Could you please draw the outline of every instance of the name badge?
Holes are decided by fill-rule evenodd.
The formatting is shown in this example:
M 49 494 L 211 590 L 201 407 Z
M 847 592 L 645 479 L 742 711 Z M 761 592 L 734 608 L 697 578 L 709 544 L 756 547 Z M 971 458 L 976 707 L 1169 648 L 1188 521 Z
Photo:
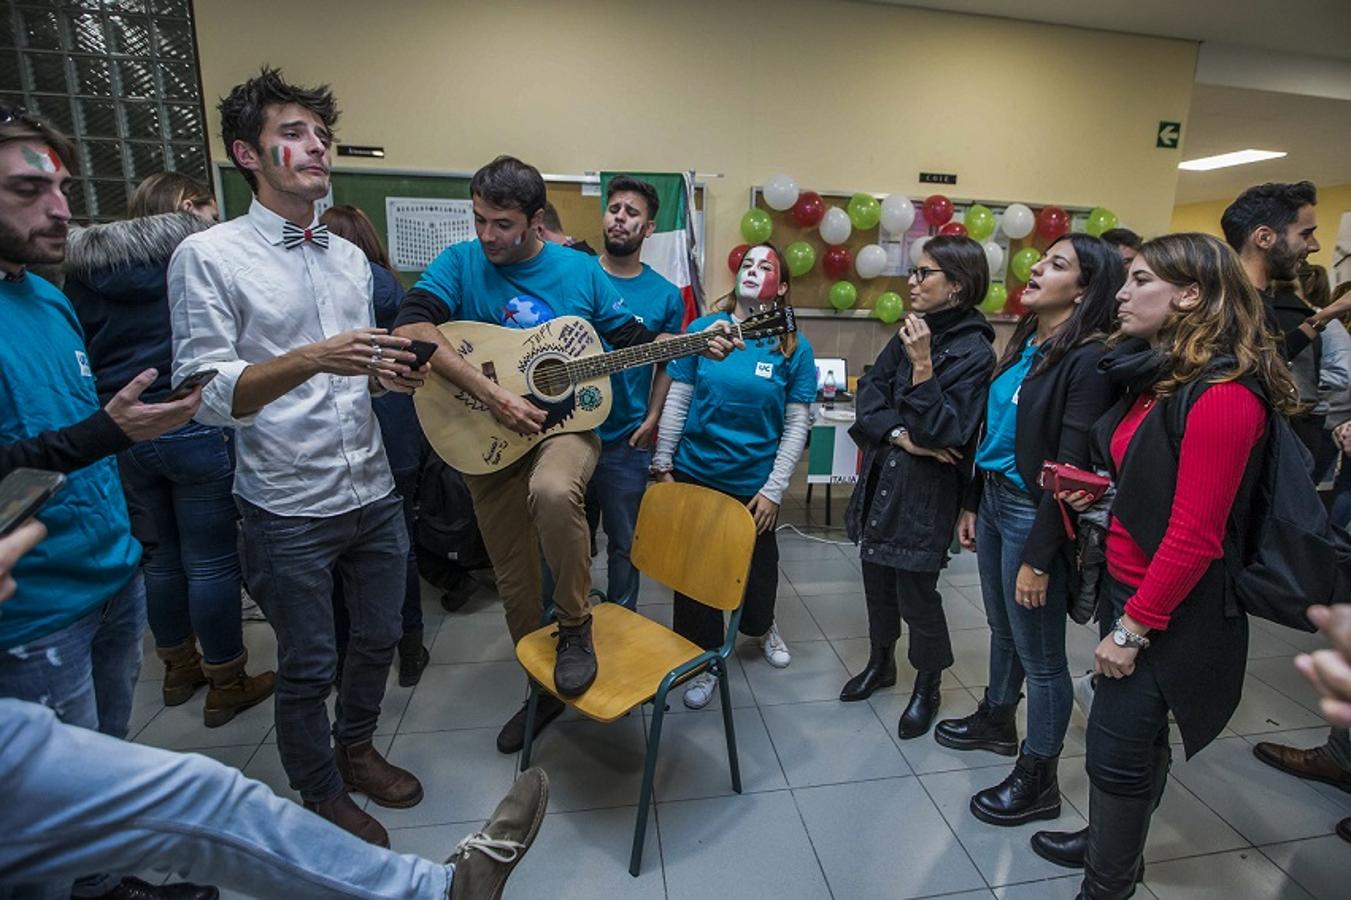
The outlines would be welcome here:
M 86 353 L 82 351 L 74 351 L 75 358 L 79 367 L 80 374 L 85 377 L 93 377 L 93 373 L 88 361 Z
M 768 378 L 773 378 L 773 364 L 769 362 L 757 362 L 755 374 L 759 377 Z

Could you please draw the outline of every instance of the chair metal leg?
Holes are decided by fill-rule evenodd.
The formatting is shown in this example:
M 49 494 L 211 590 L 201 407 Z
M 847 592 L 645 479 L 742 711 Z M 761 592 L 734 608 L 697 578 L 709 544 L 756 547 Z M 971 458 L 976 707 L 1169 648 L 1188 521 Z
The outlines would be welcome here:
M 654 776 L 665 709 L 666 694 L 660 690 L 654 699 L 653 719 L 649 729 L 647 750 L 629 871 L 633 877 L 639 876 L 650 802 L 652 796 Z
M 729 681 L 725 665 L 719 667 L 719 686 L 730 770 L 733 789 L 738 794 L 742 793 L 737 747 L 733 718 Z
M 524 739 L 520 767 L 520 771 L 524 772 L 530 765 L 535 721 L 536 719 L 539 694 L 539 689 L 535 682 L 530 680 L 530 692 L 527 704 Z

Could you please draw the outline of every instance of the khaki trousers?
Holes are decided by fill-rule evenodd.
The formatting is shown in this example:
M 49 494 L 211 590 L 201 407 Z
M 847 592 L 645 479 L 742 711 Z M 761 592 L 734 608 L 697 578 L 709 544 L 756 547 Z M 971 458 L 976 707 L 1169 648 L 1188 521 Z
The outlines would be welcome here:
M 560 624 L 581 625 L 590 618 L 590 537 L 584 509 L 586 489 L 600 454 L 600 441 L 592 431 L 583 434 L 565 433 L 545 439 L 525 457 L 501 471 L 484 475 L 465 475 L 481 534 L 495 571 L 498 593 L 504 604 L 508 627 L 514 643 L 541 626 L 543 614 L 540 549 L 556 581 L 554 599 Z

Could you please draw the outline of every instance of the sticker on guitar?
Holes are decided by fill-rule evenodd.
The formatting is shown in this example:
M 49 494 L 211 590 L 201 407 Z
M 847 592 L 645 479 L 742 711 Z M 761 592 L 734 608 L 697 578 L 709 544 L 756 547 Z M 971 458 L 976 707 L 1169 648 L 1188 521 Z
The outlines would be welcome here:
M 468 409 L 475 412 L 485 412 L 489 410 L 489 406 L 478 399 L 468 392 L 463 390 L 459 390 L 454 393 L 454 398 L 463 404 Z
M 503 452 L 508 446 L 508 441 L 494 435 L 483 457 L 485 464 L 495 466 L 501 461 Z

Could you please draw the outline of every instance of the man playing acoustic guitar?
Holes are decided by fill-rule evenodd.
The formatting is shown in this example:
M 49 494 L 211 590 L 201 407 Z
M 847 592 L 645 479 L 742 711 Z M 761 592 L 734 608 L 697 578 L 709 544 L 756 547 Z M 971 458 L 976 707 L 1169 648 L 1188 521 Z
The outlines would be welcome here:
M 471 365 L 435 326 L 453 319 L 529 329 L 558 316 L 577 315 L 594 325 L 610 347 L 621 348 L 676 337 L 650 332 L 632 315 L 612 281 L 587 256 L 541 241 L 536 233 L 547 199 L 545 184 L 537 168 L 503 155 L 479 170 L 470 182 L 477 240 L 456 244 L 441 252 L 405 299 L 396 323 L 395 335 L 438 343 L 443 350 L 432 355 L 432 370 L 466 392 L 505 427 L 522 436 L 540 433 L 547 412 L 498 385 L 491 375 Z M 484 542 L 493 563 L 510 633 L 515 643 L 541 625 L 543 615 L 540 547 L 555 579 L 558 637 L 553 687 L 563 697 L 583 694 L 595 679 L 597 669 L 591 635 L 589 534 L 584 511 L 584 495 L 601 450 L 595 432 L 556 434 L 542 440 L 520 460 L 495 472 L 465 475 Z M 525 732 L 524 704 L 498 734 L 497 747 L 505 754 L 522 748 Z M 544 692 L 536 715 L 536 732 L 562 712 L 563 703 Z M 707 355 L 718 360 L 743 342 L 710 335 Z

